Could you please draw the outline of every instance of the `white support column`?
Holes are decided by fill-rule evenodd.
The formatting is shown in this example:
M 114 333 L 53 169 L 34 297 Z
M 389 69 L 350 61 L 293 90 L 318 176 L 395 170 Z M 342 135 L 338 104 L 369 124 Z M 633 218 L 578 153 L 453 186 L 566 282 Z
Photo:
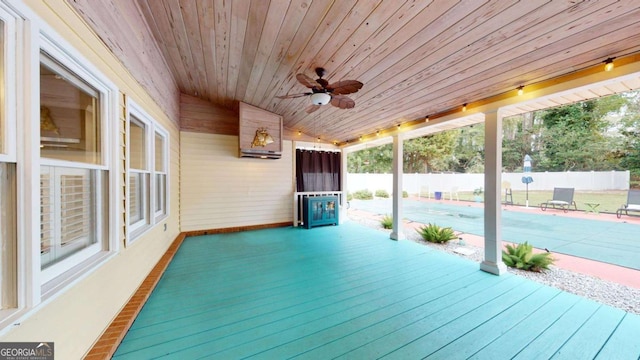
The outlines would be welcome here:
M 347 191 L 348 193 L 347 184 L 347 161 L 348 155 L 346 151 L 342 150 L 341 153 L 341 158 L 340 181 L 340 188 L 342 192 L 339 215 L 339 224 L 342 224 L 347 218 L 347 210 L 348 206 L 347 199 Z
M 498 275 L 506 273 L 506 266 L 502 261 L 501 220 L 501 185 L 502 155 L 502 118 L 497 111 L 485 113 L 485 177 L 484 182 L 485 192 L 484 215 L 484 243 L 485 250 L 484 259 L 480 266 L 481 270 Z
M 401 134 L 393 135 L 393 151 L 392 149 L 393 157 L 392 165 L 393 177 L 393 198 L 392 210 L 393 212 L 393 226 L 390 238 L 394 240 L 403 240 L 405 237 L 402 226 L 402 201 L 403 187 L 402 183 L 403 169 L 403 138 Z

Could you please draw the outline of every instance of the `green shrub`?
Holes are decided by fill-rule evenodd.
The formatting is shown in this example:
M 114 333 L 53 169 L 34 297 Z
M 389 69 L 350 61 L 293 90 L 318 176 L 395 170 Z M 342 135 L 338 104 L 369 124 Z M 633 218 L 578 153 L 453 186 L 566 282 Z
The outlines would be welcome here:
M 369 200 L 373 199 L 373 195 L 370 191 L 365 189 L 366 190 L 359 190 L 355 192 L 354 191 L 353 197 L 354 199 L 365 200 Z
M 507 266 L 530 271 L 540 272 L 544 269 L 548 269 L 548 266 L 553 264 L 555 260 L 549 252 L 533 254 L 533 246 L 525 242 L 516 246 L 506 245 L 506 251 L 502 250 L 502 260 Z
M 409 195 L 407 191 L 403 191 L 402 195 L 404 199 L 405 198 L 408 198 L 409 196 Z
M 380 222 L 383 228 L 386 229 L 391 229 L 393 224 L 393 217 L 392 217 L 389 215 L 384 215 Z
M 438 243 L 445 243 L 450 240 L 457 238 L 452 228 L 448 227 L 441 227 L 435 224 L 428 223 L 430 224 L 421 227 L 415 230 L 421 235 L 423 239 L 429 242 Z
M 349 191 L 347 194 L 347 201 L 349 201 L 353 200 L 353 193 L 352 195 Z
M 375 195 L 377 197 L 383 198 L 387 198 L 389 197 L 389 193 L 385 190 L 381 189 L 380 190 L 376 190 Z

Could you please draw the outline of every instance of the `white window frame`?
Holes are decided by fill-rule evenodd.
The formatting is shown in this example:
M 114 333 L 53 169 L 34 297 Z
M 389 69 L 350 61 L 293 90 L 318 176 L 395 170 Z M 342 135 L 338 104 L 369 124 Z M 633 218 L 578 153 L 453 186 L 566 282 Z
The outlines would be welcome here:
M 88 270 L 95 268 L 118 250 L 116 234 L 118 224 L 117 209 L 117 168 L 113 162 L 117 157 L 116 137 L 118 122 L 117 116 L 118 98 L 118 88 L 70 45 L 45 24 L 41 22 L 38 40 L 31 48 L 32 68 L 31 76 L 36 79 L 33 89 L 31 100 L 35 105 L 31 107 L 31 112 L 37 116 L 32 116 L 31 133 L 33 145 L 39 147 L 39 111 L 34 111 L 39 108 L 40 100 L 39 73 L 41 54 L 43 52 L 88 84 L 100 94 L 99 110 L 100 142 L 101 144 L 99 164 L 82 163 L 56 159 L 41 158 L 39 149 L 32 149 L 32 170 L 39 174 L 39 165 L 59 167 L 77 168 L 107 172 L 106 180 L 107 184 L 98 184 L 104 187 L 98 193 L 96 201 L 96 209 L 108 212 L 104 223 L 98 222 L 96 232 L 99 237 L 97 243 L 44 269 L 40 268 L 40 243 L 32 244 L 32 254 L 38 258 L 31 261 L 38 266 L 32 266 L 34 272 L 39 271 L 34 277 L 34 281 L 41 289 L 32 289 L 34 303 L 49 296 L 78 278 L 89 274 Z M 40 216 L 36 216 L 37 221 L 32 221 L 32 234 L 39 234 Z M 32 185 L 39 184 L 39 179 L 34 179 Z M 101 176 L 96 176 L 96 180 L 100 181 Z M 39 185 L 35 189 L 39 194 Z M 33 213 L 41 211 L 37 208 Z M 40 240 L 38 235 L 34 240 Z
M 22 43 L 17 41 L 24 36 L 23 22 L 18 13 L 4 3 L 0 3 L 0 18 L 3 23 L 4 41 L 2 45 L 3 64 L 1 81 L 3 98 L 0 104 L 0 112 L 2 119 L 0 126 L 0 162 L 14 164 L 13 179 L 16 193 L 12 206 L 14 206 L 10 219 L 13 225 L 14 242 L 8 248 L 13 248 L 15 259 L 6 269 L 3 263 L 0 273 L 2 288 L 1 298 L 3 303 L 0 307 L 0 328 L 11 323 L 25 306 L 27 300 L 26 291 L 24 284 L 28 274 L 27 262 L 18 257 L 23 253 L 24 248 L 21 240 L 21 219 L 20 212 L 24 207 L 21 202 L 26 187 L 23 183 L 24 177 L 19 173 L 17 144 L 18 132 L 18 114 L 17 95 L 23 87 L 21 73 L 23 69 L 22 61 L 24 57 Z
M 127 136 L 127 142 L 126 155 L 129 162 L 131 158 L 131 142 L 130 137 L 131 133 L 130 128 L 132 122 L 138 122 L 144 125 L 145 133 L 145 159 L 147 166 L 145 170 L 135 169 L 131 168 L 130 162 L 127 163 L 126 175 L 127 183 L 127 194 L 129 194 L 130 188 L 129 179 L 132 174 L 146 174 L 146 188 L 143 192 L 143 206 L 145 210 L 145 217 L 134 224 L 129 224 L 128 219 L 126 226 L 127 235 L 126 240 L 127 244 L 132 243 L 169 216 L 169 142 L 169 133 L 151 116 L 139 105 L 131 99 L 127 98 L 126 132 Z M 156 134 L 163 137 L 163 167 L 164 171 L 158 173 L 155 169 L 155 138 Z M 156 200 L 157 190 L 156 175 L 165 175 L 165 187 L 163 192 L 164 198 L 164 209 L 160 211 L 155 211 L 156 207 Z M 126 206 L 126 218 L 130 219 L 131 214 L 130 207 Z
M 146 231 L 152 226 L 150 199 L 153 193 L 151 189 L 153 188 L 152 179 L 152 154 L 149 153 L 153 148 L 151 143 L 152 125 L 152 121 L 149 116 L 141 109 L 135 105 L 129 108 L 126 130 L 128 138 L 127 145 L 127 159 L 131 159 L 131 124 L 135 123 L 143 129 L 144 145 L 145 156 L 144 161 L 145 164 L 144 169 L 136 169 L 131 167 L 130 160 L 127 169 L 127 184 L 128 188 L 127 195 L 130 196 L 131 185 L 130 180 L 132 175 L 139 175 L 142 179 L 141 184 L 142 190 L 138 200 L 141 206 L 141 215 L 139 220 L 134 223 L 128 223 L 128 230 L 131 238 L 135 238 Z M 128 205 L 127 210 L 128 214 L 127 219 L 131 219 L 131 211 Z
M 154 217 L 155 223 L 160 222 L 169 216 L 169 139 L 169 135 L 167 131 L 158 124 L 154 124 L 154 132 L 153 136 L 154 142 L 154 159 L 153 166 L 154 186 L 157 186 L 156 177 L 158 175 L 164 176 L 164 188 L 160 196 L 164 203 L 164 207 L 157 211 L 155 211 L 157 207 L 156 201 L 159 189 L 155 188 L 154 194 L 153 198 L 154 198 Z M 162 157 L 163 155 L 163 171 L 155 171 L 155 156 L 156 152 L 155 145 L 155 136 L 160 135 L 163 139 Z
M 4 44 L 3 55 L 4 68 L 2 69 L 3 79 L 3 87 L 2 91 L 4 95 L 3 105 L 0 110 L 2 121 L 0 125 L 0 135 L 2 139 L 0 147 L 0 161 L 5 162 L 16 162 L 16 122 L 17 118 L 16 113 L 16 106 L 11 105 L 16 103 L 16 92 L 17 94 L 16 78 L 17 70 L 15 53 L 11 53 L 12 49 L 17 49 L 16 40 L 18 35 L 16 25 L 16 17 L 0 6 L 0 18 L 4 23 Z

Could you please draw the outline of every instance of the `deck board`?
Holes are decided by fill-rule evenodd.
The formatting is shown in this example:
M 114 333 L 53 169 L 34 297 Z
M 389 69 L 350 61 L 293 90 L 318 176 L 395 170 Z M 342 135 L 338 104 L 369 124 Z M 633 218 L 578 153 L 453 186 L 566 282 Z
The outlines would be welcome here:
M 638 358 L 640 348 L 630 347 L 627 353 L 618 346 L 634 339 L 640 328 L 639 317 L 513 275 L 495 276 L 480 271 L 478 264 L 407 241 L 391 241 L 387 234 L 351 222 L 336 227 L 271 229 L 187 238 L 117 350 L 113 359 L 167 358 L 174 359 L 197 358 L 235 359 L 239 358 L 270 359 L 298 358 L 302 359 L 437 358 L 529 358 L 570 357 L 577 354 Z

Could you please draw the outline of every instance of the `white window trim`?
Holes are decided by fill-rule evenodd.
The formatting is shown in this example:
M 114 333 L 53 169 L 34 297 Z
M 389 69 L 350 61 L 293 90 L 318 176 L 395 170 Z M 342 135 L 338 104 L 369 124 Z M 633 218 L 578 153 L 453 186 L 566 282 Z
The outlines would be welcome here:
M 130 98 L 127 98 L 126 133 L 128 137 L 127 142 L 126 153 L 127 159 L 130 159 L 131 144 L 130 141 L 130 125 L 132 121 L 137 121 L 144 125 L 145 129 L 145 153 L 146 169 L 131 169 L 130 163 L 127 164 L 126 173 L 127 184 L 126 185 L 126 193 L 129 194 L 129 179 L 131 174 L 140 173 L 148 174 L 148 187 L 143 200 L 145 209 L 145 218 L 134 224 L 125 224 L 127 236 L 126 241 L 127 245 L 142 237 L 143 235 L 169 216 L 169 173 L 168 169 L 169 163 L 169 133 L 154 120 L 143 108 Z M 165 212 L 158 214 L 155 211 L 155 201 L 156 187 L 155 176 L 157 172 L 155 170 L 155 137 L 156 133 L 160 135 L 164 138 L 163 154 L 164 158 L 164 167 L 165 171 L 161 173 L 166 175 L 165 200 Z M 130 210 L 127 205 L 126 212 L 126 218 L 130 219 Z
M 170 203 L 169 205 L 170 195 L 169 197 L 170 191 L 169 163 L 169 133 L 162 127 L 158 124 L 154 124 L 154 147 L 155 145 L 155 135 L 158 134 L 164 138 L 162 151 L 163 159 L 163 167 L 164 171 L 160 172 L 155 172 L 155 158 L 153 159 L 154 171 L 154 178 L 157 173 L 165 175 L 164 203 L 165 206 L 164 213 L 162 211 L 156 212 L 154 203 L 153 211 L 156 224 L 167 218 L 169 215 Z M 155 200 L 155 192 L 154 194 L 154 202 Z
M 112 100 L 109 94 L 115 90 L 109 87 L 110 83 L 103 81 L 100 75 L 94 74 L 95 69 L 89 69 L 82 60 L 78 60 L 80 54 L 76 54 L 69 48 L 62 48 L 58 41 L 54 41 L 49 33 L 41 30 L 37 57 L 38 59 L 37 69 L 39 69 L 41 61 L 41 51 L 45 53 L 80 78 L 87 82 L 100 94 L 100 105 L 98 111 L 100 116 L 101 136 L 100 140 L 103 145 L 100 154 L 100 160 L 98 165 L 81 163 L 44 158 L 39 158 L 40 165 L 51 166 L 65 166 L 79 168 L 105 170 L 109 169 L 110 149 L 115 146 L 109 141 L 112 130 L 108 127 L 110 123 L 116 122 L 114 118 L 115 112 L 110 114 L 110 104 Z M 110 240 L 112 232 L 106 231 L 107 239 L 101 239 L 96 246 L 91 246 L 45 269 L 40 269 L 40 284 L 44 286 L 47 282 L 51 281 L 103 251 L 103 243 L 107 240 L 109 249 L 113 248 Z M 110 201 L 108 198 L 99 200 L 97 204 L 98 209 L 104 208 L 104 202 Z M 103 227 L 99 225 L 97 233 L 102 234 Z M 39 97 L 40 91 L 38 81 L 37 92 Z M 107 221 L 111 224 L 111 217 L 107 217 Z M 114 205 L 107 208 L 113 208 L 115 203 L 110 203 Z M 39 104 L 39 98 L 36 103 Z
M 102 246 L 98 253 L 92 256 L 76 257 L 72 256 L 44 270 L 40 270 L 40 244 L 34 240 L 30 243 L 32 257 L 31 266 L 33 273 L 31 280 L 31 300 L 34 305 L 41 302 L 44 296 L 51 296 L 80 278 L 88 275 L 118 250 L 117 236 L 118 220 L 116 207 L 118 198 L 115 185 L 118 181 L 117 170 L 114 160 L 117 156 L 116 144 L 118 104 L 118 88 L 70 44 L 45 23 L 32 14 L 33 25 L 31 30 L 32 38 L 26 42 L 31 46 L 27 50 L 31 60 L 27 77 L 31 85 L 29 95 L 25 97 L 25 101 L 29 102 L 30 126 L 25 127 L 25 132 L 31 136 L 31 149 L 26 161 L 31 172 L 31 183 L 32 191 L 30 205 L 35 208 L 29 212 L 38 215 L 30 220 L 30 231 L 32 235 L 39 234 L 39 207 L 34 206 L 39 198 L 39 165 L 74 166 L 73 164 L 44 158 L 40 159 L 39 142 L 39 102 L 40 90 L 39 81 L 40 55 L 43 51 L 100 92 L 101 101 L 99 111 L 101 122 L 101 140 L 102 146 L 100 166 L 87 165 L 81 167 L 108 170 L 108 195 L 101 200 L 108 204 L 107 226 L 105 238 L 98 241 Z M 46 272 L 54 272 L 55 267 L 68 270 L 77 269 L 90 262 L 90 267 L 83 267 L 81 271 L 70 271 L 64 272 L 52 282 L 56 283 L 55 291 L 43 290 L 46 288 L 53 289 L 46 281 L 51 279 Z M 39 236 L 32 236 L 31 239 L 39 239 Z
M 0 161 L 7 162 L 16 162 L 16 109 L 16 89 L 17 77 L 16 54 L 11 53 L 11 49 L 17 49 L 16 41 L 18 36 L 16 21 L 16 15 L 12 15 L 9 11 L 0 6 L 0 18 L 5 24 L 3 31 L 5 35 L 4 40 L 5 41 L 3 55 L 4 68 L 2 69 L 4 77 L 4 85 L 2 90 L 4 94 L 4 105 L 0 110 L 3 120 L 2 147 L 0 147 Z

